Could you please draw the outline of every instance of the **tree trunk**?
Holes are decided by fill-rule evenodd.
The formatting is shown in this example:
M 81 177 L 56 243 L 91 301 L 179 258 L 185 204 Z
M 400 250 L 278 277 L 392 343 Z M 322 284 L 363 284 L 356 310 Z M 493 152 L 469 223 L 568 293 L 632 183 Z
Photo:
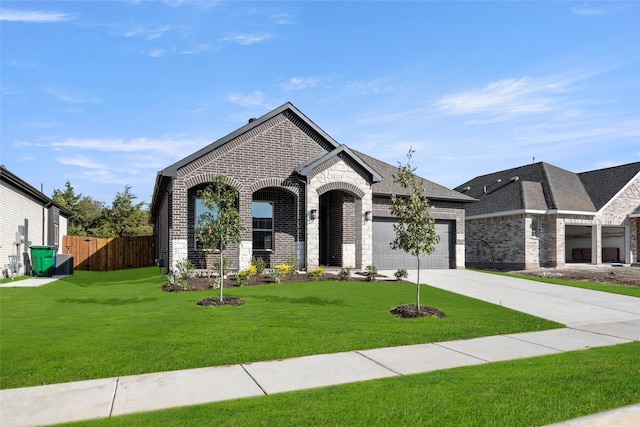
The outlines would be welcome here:
M 417 310 L 420 310 L 420 255 L 418 255 L 417 258 L 417 266 L 418 268 L 417 273 L 416 294 L 416 306 Z
M 223 287 L 224 273 L 223 256 L 223 252 L 224 251 L 220 250 L 220 302 L 224 301 L 223 300 Z

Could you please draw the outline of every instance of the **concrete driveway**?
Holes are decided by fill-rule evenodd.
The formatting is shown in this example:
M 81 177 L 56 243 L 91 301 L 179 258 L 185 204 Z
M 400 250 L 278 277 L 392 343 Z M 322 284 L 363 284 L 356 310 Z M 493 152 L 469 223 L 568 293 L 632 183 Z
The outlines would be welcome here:
M 631 322 L 640 325 L 640 299 L 632 297 L 565 286 L 555 285 L 529 280 L 468 270 L 421 270 L 420 281 L 431 286 L 510 308 L 522 312 L 564 324 L 571 327 L 623 322 Z M 421 302 L 425 305 L 429 305 L 428 291 L 421 294 Z M 417 270 L 411 270 L 407 279 L 416 282 Z M 383 271 L 382 273 L 393 278 L 393 271 Z

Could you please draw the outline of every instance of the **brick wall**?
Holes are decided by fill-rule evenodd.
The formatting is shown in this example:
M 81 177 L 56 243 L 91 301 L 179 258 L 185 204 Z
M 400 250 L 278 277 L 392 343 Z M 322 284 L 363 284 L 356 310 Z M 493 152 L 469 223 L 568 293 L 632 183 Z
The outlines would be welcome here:
M 288 114 L 281 114 L 265 122 L 180 169 L 173 183 L 172 194 L 171 220 L 173 224 L 171 242 L 180 242 L 179 247 L 171 250 L 175 259 L 188 257 L 195 262 L 204 263 L 203 256 L 194 250 L 193 217 L 195 191 L 203 185 L 211 181 L 216 174 L 225 174 L 228 184 L 239 190 L 239 209 L 245 229 L 242 238 L 243 242 L 228 249 L 225 253 L 232 268 L 245 268 L 249 263 L 253 252 L 251 248 L 252 232 L 252 214 L 251 203 L 255 193 L 264 188 L 279 187 L 289 194 L 276 198 L 294 208 L 286 210 L 283 221 L 277 223 L 275 249 L 269 258 L 270 263 L 282 263 L 297 250 L 296 239 L 304 240 L 305 209 L 296 210 L 295 205 L 304 206 L 304 185 L 293 174 L 294 168 L 304 161 L 328 150 L 329 145 L 310 128 L 300 123 L 294 124 Z M 274 216 L 282 215 L 285 209 L 277 204 Z

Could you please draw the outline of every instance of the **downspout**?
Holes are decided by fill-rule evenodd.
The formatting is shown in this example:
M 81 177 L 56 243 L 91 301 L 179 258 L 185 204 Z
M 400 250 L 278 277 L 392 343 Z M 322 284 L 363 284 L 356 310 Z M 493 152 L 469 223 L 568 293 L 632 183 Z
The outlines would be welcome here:
M 54 202 L 50 201 L 43 205 L 42 210 L 42 243 L 43 247 L 46 243 L 45 242 L 45 224 L 46 210 L 50 208 L 53 203 Z M 41 193 L 44 194 L 43 191 L 43 185 L 41 182 Z

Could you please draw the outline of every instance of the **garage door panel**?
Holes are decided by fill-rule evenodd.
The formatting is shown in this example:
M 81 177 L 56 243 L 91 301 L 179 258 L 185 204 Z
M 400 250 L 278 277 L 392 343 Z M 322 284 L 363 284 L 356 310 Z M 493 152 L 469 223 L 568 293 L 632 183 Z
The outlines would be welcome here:
M 392 226 L 398 222 L 389 218 L 374 218 L 373 225 L 373 261 L 378 269 L 391 269 L 396 270 L 400 268 L 413 269 L 417 269 L 417 261 L 416 257 L 401 250 L 392 250 L 390 244 L 395 238 L 395 232 Z M 451 221 L 436 221 L 436 233 L 440 236 L 440 240 L 432 254 L 421 258 L 421 268 L 450 268 L 451 254 L 451 247 L 450 240 L 452 225 Z

